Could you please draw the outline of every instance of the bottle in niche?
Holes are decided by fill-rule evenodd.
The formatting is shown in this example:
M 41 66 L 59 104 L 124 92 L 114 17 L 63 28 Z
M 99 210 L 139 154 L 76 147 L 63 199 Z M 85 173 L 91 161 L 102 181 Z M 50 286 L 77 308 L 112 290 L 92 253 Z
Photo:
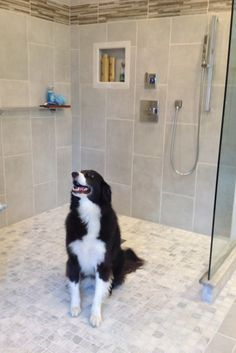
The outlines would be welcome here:
M 114 82 L 115 80 L 115 72 L 116 58 L 114 57 L 109 57 L 109 80 L 110 82 Z
M 102 82 L 106 82 L 109 81 L 109 58 L 108 54 L 104 54 L 103 56 L 102 54 L 101 63 L 101 80 Z
M 120 75 L 120 82 L 125 82 L 125 62 L 121 62 Z

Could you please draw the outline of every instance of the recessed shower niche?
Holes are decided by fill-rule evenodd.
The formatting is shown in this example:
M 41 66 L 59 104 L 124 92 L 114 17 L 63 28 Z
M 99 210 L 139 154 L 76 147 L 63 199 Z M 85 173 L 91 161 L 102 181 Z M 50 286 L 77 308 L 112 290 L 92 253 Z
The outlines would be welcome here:
M 94 46 L 93 61 L 94 59 L 93 66 L 94 69 L 93 74 L 93 83 L 94 87 L 101 88 L 112 88 L 125 89 L 129 88 L 130 76 L 130 46 L 131 46 L 129 41 L 123 41 L 121 42 L 113 42 L 95 43 Z

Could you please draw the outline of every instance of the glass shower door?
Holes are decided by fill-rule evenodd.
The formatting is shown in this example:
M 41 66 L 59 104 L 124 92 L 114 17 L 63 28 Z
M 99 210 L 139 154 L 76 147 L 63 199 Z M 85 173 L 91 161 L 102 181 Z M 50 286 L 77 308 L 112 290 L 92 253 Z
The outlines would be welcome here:
M 226 89 L 224 108 L 222 127 L 217 178 L 216 196 L 215 203 L 212 234 L 211 245 L 211 250 L 208 276 L 209 280 L 211 277 L 220 266 L 235 246 L 236 244 L 236 3 L 233 4 L 229 52 Z

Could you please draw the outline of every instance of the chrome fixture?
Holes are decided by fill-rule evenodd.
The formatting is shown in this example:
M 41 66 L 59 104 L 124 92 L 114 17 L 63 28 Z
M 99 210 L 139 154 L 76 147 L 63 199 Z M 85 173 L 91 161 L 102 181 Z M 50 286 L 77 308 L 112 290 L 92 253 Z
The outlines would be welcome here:
M 216 38 L 217 36 L 217 26 L 218 20 L 217 16 L 212 16 L 210 32 L 209 40 L 208 40 L 207 61 L 207 82 L 206 89 L 205 102 L 205 106 L 204 108 L 206 112 L 209 112 L 211 108 L 211 96 L 212 86 L 213 74 L 215 59 Z
M 157 100 L 141 100 L 140 103 L 140 120 L 144 122 L 158 122 L 159 114 L 159 101 Z
M 205 75 L 207 72 L 207 82 L 205 100 L 205 105 L 204 110 L 209 113 L 210 109 L 211 93 L 212 86 L 213 72 L 215 57 L 216 32 L 218 19 L 217 16 L 212 16 L 211 27 L 210 32 L 210 36 L 205 35 L 204 37 L 202 54 L 201 71 L 201 76 L 199 93 L 198 110 L 198 120 L 197 131 L 196 148 L 196 152 L 194 161 L 193 165 L 191 169 L 184 171 L 179 171 L 175 165 L 174 158 L 174 153 L 176 136 L 177 122 L 178 113 L 182 107 L 182 100 L 175 100 L 175 111 L 172 129 L 171 145 L 170 150 L 170 161 L 173 171 L 177 174 L 181 176 L 187 176 L 193 173 L 196 168 L 199 156 L 200 129 L 202 108 L 203 104 L 203 95 L 204 89 Z
M 1 204 L 0 202 L 0 212 L 4 210 L 5 208 L 6 210 L 7 205 L 5 204 Z
M 157 80 L 157 75 L 154 73 L 147 73 L 146 71 L 145 76 L 145 88 L 148 89 L 154 89 L 156 88 Z

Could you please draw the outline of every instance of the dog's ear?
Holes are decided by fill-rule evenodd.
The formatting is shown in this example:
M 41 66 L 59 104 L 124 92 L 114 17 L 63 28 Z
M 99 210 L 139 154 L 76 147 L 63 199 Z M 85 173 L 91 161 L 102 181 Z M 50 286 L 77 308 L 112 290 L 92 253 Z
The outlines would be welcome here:
M 111 203 L 111 188 L 104 180 L 102 183 L 102 197 L 103 201 L 107 203 Z

